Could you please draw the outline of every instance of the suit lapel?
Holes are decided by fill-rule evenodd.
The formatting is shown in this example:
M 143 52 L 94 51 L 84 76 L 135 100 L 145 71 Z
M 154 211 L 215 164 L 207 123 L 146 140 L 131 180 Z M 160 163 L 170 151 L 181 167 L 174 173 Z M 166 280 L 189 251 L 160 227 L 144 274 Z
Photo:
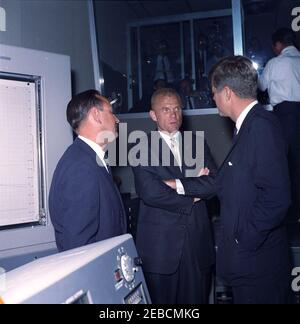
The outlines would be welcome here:
M 151 155 L 155 154 L 158 156 L 159 166 L 163 166 L 170 170 L 171 173 L 177 178 L 182 178 L 182 173 L 180 169 L 180 167 L 175 165 L 175 158 L 173 154 L 168 145 L 162 137 L 157 133 L 159 137 L 159 144 L 158 151 L 154 148 L 152 146 L 151 140 L 151 136 L 148 136 L 149 149 L 151 153 Z M 167 155 L 169 159 L 170 160 L 164 161 L 163 159 L 163 154 L 165 158 Z M 169 164 L 164 166 L 163 162 L 169 162 Z M 151 159 L 149 159 L 149 163 L 151 163 Z M 153 143 L 154 146 L 157 143 Z
M 110 185 L 112 190 L 118 198 L 119 202 L 120 218 L 120 223 L 122 228 L 125 233 L 126 231 L 126 220 L 125 216 L 126 214 L 123 205 L 123 203 L 121 195 L 113 179 L 112 174 L 109 174 L 106 169 L 101 160 L 93 149 L 80 139 L 76 138 L 73 144 L 80 147 L 80 149 L 85 152 L 84 153 L 88 155 L 97 169 L 101 177 L 105 177 Z M 108 188 L 106 188 L 107 192 L 108 195 L 109 193 Z
M 74 145 L 78 145 L 91 159 L 93 163 L 97 168 L 98 172 L 100 172 L 101 176 L 102 176 L 106 177 L 110 184 L 111 184 L 112 188 L 116 194 L 119 198 L 121 205 L 122 206 L 123 206 L 122 201 L 119 190 L 118 189 L 113 179 L 112 174 L 109 174 L 106 169 L 101 160 L 97 155 L 95 151 L 79 138 L 75 138 Z
M 228 153 L 223 161 L 223 162 L 219 168 L 219 173 L 223 167 L 225 163 L 228 159 L 237 144 L 243 136 L 243 135 L 248 127 L 249 123 L 250 125 L 254 117 L 257 113 L 258 109 L 263 109 L 259 106 L 261 105 L 256 104 L 250 111 L 243 122 L 241 127 L 238 133 L 233 140 L 233 144 Z
M 101 172 L 106 176 L 110 178 L 112 178 L 112 174 L 111 176 L 107 171 L 106 168 L 103 164 L 101 160 L 97 155 L 96 153 L 92 148 L 79 138 L 76 138 L 74 142 L 74 145 L 76 145 L 80 147 L 80 149 L 84 151 L 90 158 L 95 165 L 97 165 L 100 171 Z
M 163 159 L 162 161 L 162 155 L 164 151 L 166 155 L 167 154 L 168 154 L 170 158 L 170 165 L 167 165 L 166 168 L 168 168 L 174 176 L 179 177 L 179 178 L 182 177 L 182 173 L 181 172 L 180 167 L 175 165 L 175 158 L 173 154 L 168 145 L 162 137 L 160 140 L 160 142 L 159 159 L 162 166 Z

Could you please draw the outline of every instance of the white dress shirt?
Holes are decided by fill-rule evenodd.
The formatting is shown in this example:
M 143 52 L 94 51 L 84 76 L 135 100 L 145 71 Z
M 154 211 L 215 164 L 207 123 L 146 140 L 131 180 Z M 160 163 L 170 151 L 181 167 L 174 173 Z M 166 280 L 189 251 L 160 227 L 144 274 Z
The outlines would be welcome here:
M 97 156 L 101 161 L 102 163 L 105 167 L 108 173 L 109 173 L 109 171 L 106 163 L 104 158 L 105 154 L 105 153 L 101 147 L 96 143 L 91 140 L 84 137 L 80 135 L 79 134 L 78 138 L 85 142 L 88 146 L 92 148 L 95 152 Z
M 235 126 L 237 131 L 236 133 L 237 135 L 241 127 L 244 120 L 250 111 L 258 102 L 259 101 L 255 100 L 247 106 L 242 112 L 239 116 L 236 122 L 236 124 Z
M 157 57 L 155 73 L 154 81 L 159 79 L 163 79 L 164 80 L 168 83 L 172 83 L 175 81 L 174 78 L 173 73 L 171 69 L 171 65 L 169 59 L 166 55 L 160 54 Z
M 268 62 L 259 80 L 259 88 L 263 91 L 268 90 L 271 105 L 274 106 L 284 101 L 300 102 L 300 52 L 293 46 L 289 46 L 282 50 L 279 56 L 275 57 Z
M 171 136 L 167 134 L 160 131 L 159 132 L 160 136 L 164 139 L 167 144 L 172 152 L 182 172 L 182 161 L 179 144 L 181 135 L 182 134 L 178 131 L 174 134 Z M 180 180 L 179 179 L 175 179 L 176 183 L 176 189 L 178 194 L 185 194 L 184 188 Z M 175 148 L 174 146 L 175 143 Z
M 180 147 L 181 133 L 178 131 L 170 136 L 171 135 L 159 131 L 160 136 L 164 139 L 174 156 L 177 162 L 177 164 L 182 170 L 182 162 L 180 150 Z

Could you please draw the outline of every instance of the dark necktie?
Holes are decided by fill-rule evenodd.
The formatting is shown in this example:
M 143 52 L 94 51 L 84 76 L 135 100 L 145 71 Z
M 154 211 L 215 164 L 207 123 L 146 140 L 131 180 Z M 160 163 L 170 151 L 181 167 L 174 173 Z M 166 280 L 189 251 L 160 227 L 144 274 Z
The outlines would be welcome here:
M 236 127 L 234 129 L 232 141 L 234 144 L 237 138 L 238 132 L 238 131 Z
M 109 150 L 105 151 L 104 159 L 106 164 L 108 173 L 111 175 L 112 175 L 111 168 L 109 165 L 108 155 L 108 151 Z
M 194 107 L 193 108 L 193 103 L 191 97 L 189 96 L 186 97 L 187 101 L 187 109 L 193 109 Z
M 234 131 L 234 137 L 237 136 L 238 132 L 237 128 L 235 126 Z

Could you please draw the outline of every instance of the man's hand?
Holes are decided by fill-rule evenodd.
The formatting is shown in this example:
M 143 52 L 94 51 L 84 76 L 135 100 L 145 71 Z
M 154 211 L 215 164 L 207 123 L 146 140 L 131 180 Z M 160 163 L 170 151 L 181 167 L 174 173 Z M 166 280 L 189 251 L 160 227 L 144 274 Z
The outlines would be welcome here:
M 170 187 L 175 190 L 177 190 L 176 185 L 176 181 L 173 179 L 169 179 L 171 180 L 164 180 L 163 182 Z M 200 198 L 194 198 L 194 203 L 195 203 L 201 200 Z
M 173 189 L 176 190 L 176 183 L 175 179 L 171 179 L 169 180 L 164 180 L 164 183 Z
M 199 177 L 200 176 L 204 176 L 202 175 L 208 176 L 210 172 L 210 170 L 206 167 L 204 168 L 202 168 L 199 173 L 198 176 Z

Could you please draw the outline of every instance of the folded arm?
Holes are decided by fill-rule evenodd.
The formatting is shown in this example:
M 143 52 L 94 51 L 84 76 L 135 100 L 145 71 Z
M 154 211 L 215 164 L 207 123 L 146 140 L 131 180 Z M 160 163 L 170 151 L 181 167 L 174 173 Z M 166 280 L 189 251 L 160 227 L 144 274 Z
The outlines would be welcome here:
M 177 191 L 178 187 L 178 180 L 184 189 L 184 195 L 202 199 L 208 199 L 212 197 L 216 194 L 216 188 L 215 181 L 214 177 L 208 175 L 210 172 L 208 168 L 202 168 L 200 172 L 198 177 L 193 178 L 175 179 L 171 179 L 163 181 L 171 188 Z
M 177 213 L 190 214 L 194 202 L 193 198 L 180 195 L 175 191 L 165 184 L 162 180 L 157 174 L 155 167 L 147 167 L 140 166 L 133 168 L 136 189 L 137 193 L 146 205 L 167 210 L 168 211 Z

